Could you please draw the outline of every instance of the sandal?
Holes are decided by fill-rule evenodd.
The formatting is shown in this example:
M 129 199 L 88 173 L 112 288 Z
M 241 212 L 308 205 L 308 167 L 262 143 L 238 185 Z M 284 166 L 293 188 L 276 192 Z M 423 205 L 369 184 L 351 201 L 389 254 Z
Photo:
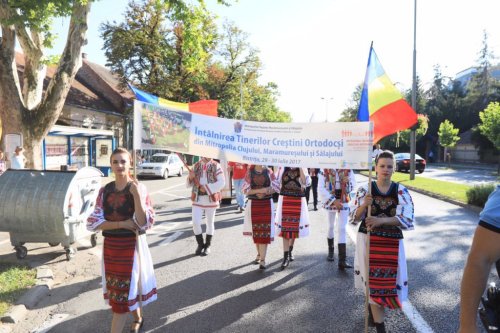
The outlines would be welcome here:
M 141 330 L 144 324 L 144 318 L 141 318 L 141 320 L 136 320 L 133 322 L 133 326 L 136 326 L 134 325 L 139 324 L 139 326 L 135 328 L 131 328 L 130 331 L 132 333 L 139 333 Z
M 260 270 L 264 270 L 266 269 L 266 265 L 265 260 L 261 260 L 260 263 L 259 268 Z
M 260 263 L 260 255 L 257 255 L 253 262 L 254 265 L 256 265 Z

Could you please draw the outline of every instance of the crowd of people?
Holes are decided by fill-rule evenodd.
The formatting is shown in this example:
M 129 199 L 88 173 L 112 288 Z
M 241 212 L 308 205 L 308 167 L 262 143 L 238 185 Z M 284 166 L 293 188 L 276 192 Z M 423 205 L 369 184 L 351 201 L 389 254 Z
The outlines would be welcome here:
M 261 271 L 266 269 L 267 248 L 277 236 L 283 239 L 283 252 L 282 271 L 294 260 L 293 249 L 296 239 L 308 237 L 310 230 L 307 190 L 312 187 L 314 195 L 314 210 L 320 203 L 328 223 L 327 241 L 328 247 L 327 261 L 335 261 L 334 251 L 335 238 L 338 246 L 338 268 L 342 270 L 354 267 L 355 286 L 365 292 L 368 307 L 369 323 L 378 333 L 385 332 L 384 315 L 386 309 L 401 309 L 404 301 L 408 299 L 408 279 L 403 232 L 414 230 L 414 207 L 410 193 L 404 186 L 391 180 L 394 170 L 394 154 L 389 151 L 379 151 L 375 158 L 376 178 L 370 183 L 357 188 L 353 171 L 346 169 L 314 169 L 281 167 L 276 170 L 264 165 L 229 164 L 230 171 L 244 170 L 244 177 L 236 177 L 238 212 L 244 212 L 243 235 L 252 237 L 257 253 L 253 262 Z M 102 230 L 104 238 L 102 283 L 104 297 L 109 303 L 113 312 L 111 332 L 121 332 L 125 326 L 126 313 L 131 312 L 134 318 L 130 332 L 139 332 L 144 323 L 142 307 L 156 299 L 156 284 L 151 257 L 144 233 L 154 225 L 154 211 L 145 187 L 130 176 L 131 156 L 124 148 L 117 148 L 111 156 L 111 166 L 116 179 L 102 188 L 98 196 L 94 213 L 88 218 L 87 229 Z M 211 158 L 203 157 L 188 171 L 187 184 L 191 192 L 193 230 L 197 246 L 194 255 L 208 256 L 215 232 L 215 214 L 221 199 L 220 193 L 226 182 L 221 164 Z M 475 311 L 486 280 L 488 265 L 499 259 L 498 241 L 496 247 L 483 247 L 476 238 L 498 238 L 499 222 L 499 189 L 497 188 L 482 216 L 465 271 L 463 285 L 471 283 L 478 287 L 471 290 L 462 286 L 462 302 L 472 298 L 472 302 L 462 304 L 461 327 L 475 327 Z M 346 242 L 346 226 L 348 222 L 359 224 L 353 266 L 347 259 Z M 473 273 L 475 261 L 470 260 L 473 255 L 480 256 L 484 251 L 484 271 L 480 277 Z M 202 221 L 204 215 L 206 220 L 206 236 L 202 234 Z M 276 203 L 273 199 L 273 193 L 280 193 Z M 460 332 L 476 332 L 463 328 Z M 317 178 L 316 185 L 311 181 L 313 177 Z

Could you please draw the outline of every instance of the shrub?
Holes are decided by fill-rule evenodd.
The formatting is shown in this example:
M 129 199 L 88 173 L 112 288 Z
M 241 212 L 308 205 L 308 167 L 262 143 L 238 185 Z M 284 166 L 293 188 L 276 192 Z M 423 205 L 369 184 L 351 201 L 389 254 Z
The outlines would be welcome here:
M 496 186 L 489 184 L 491 185 L 476 185 L 468 190 L 467 191 L 466 193 L 467 197 L 467 203 L 470 204 L 481 207 L 484 207 L 489 195 L 494 191 L 495 187 Z

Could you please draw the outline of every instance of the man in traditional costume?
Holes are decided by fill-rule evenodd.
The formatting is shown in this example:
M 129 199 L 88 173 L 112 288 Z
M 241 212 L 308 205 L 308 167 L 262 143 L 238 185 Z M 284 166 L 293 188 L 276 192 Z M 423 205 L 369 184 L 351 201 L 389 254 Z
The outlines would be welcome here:
M 225 178 L 220 164 L 212 159 L 203 157 L 196 163 L 195 163 L 187 178 L 187 186 L 192 188 L 191 194 L 193 231 L 198 245 L 195 254 L 205 256 L 209 254 L 211 243 L 215 230 L 214 221 L 215 223 L 215 214 L 216 210 L 220 205 L 221 196 L 220 192 L 225 185 Z M 204 241 L 203 239 L 201 224 L 202 223 L 203 213 L 205 213 L 206 219 L 206 237 Z
M 334 262 L 334 246 L 335 222 L 338 215 L 337 231 L 338 253 L 338 269 L 353 268 L 347 261 L 346 248 L 346 228 L 349 217 L 349 205 L 352 193 L 355 189 L 356 183 L 354 172 L 349 169 L 325 169 L 319 176 L 319 192 L 323 207 L 327 213 L 328 223 L 328 233 L 327 237 L 328 247 L 328 255 L 327 259 Z

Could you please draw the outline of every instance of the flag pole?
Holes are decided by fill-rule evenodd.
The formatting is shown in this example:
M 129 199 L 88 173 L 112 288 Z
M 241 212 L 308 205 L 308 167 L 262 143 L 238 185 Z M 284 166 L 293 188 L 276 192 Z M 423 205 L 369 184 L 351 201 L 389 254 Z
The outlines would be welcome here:
M 366 293 L 365 302 L 365 333 L 368 333 L 369 319 L 369 308 L 370 306 L 369 301 L 370 297 L 369 278 L 369 271 L 370 265 L 369 267 L 370 247 L 370 236 L 371 232 L 367 227 L 367 236 L 365 252 L 366 253 L 365 258 L 365 269 L 366 273 L 365 288 L 365 295 Z M 369 165 L 368 193 L 371 196 L 372 182 L 372 177 L 373 161 Z M 367 208 L 367 217 L 371 217 L 371 204 Z

